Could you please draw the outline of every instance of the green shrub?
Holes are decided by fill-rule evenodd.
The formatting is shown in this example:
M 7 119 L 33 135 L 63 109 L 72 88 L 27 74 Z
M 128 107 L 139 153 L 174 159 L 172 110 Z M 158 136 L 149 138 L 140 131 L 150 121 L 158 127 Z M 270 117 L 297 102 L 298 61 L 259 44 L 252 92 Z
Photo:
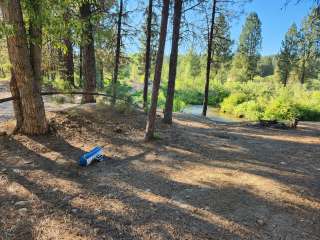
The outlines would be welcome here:
M 255 120 L 260 119 L 263 117 L 264 107 L 255 101 L 254 100 L 250 100 L 246 102 L 244 102 L 236 106 L 234 112 L 235 116 L 241 118 L 245 118 L 249 120 Z
M 292 97 L 292 92 L 286 89 L 282 89 L 281 91 L 280 89 L 279 95 L 274 97 L 266 107 L 265 112 L 263 118 L 269 120 L 287 120 L 292 121 L 295 119 L 299 119 L 300 114 L 299 116 L 298 106 L 294 101 Z
M 230 95 L 230 96 L 224 99 L 221 105 L 221 111 L 225 112 L 226 113 L 234 114 L 235 107 L 240 104 L 248 100 L 246 94 L 239 92 L 237 92 Z

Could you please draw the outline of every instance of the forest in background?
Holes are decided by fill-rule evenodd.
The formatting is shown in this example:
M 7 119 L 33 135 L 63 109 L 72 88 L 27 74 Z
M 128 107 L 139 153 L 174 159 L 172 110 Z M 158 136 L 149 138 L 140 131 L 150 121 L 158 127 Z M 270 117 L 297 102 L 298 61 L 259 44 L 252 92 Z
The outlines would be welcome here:
M 28 41 L 32 55 L 32 45 L 41 47 L 40 66 L 35 75 L 45 89 L 68 91 L 75 89 L 82 89 L 87 92 L 92 92 L 96 89 L 112 96 L 112 104 L 119 98 L 143 106 L 146 111 L 156 106 L 164 110 L 171 122 L 172 111 L 182 111 L 187 105 L 203 105 L 203 113 L 205 117 L 208 105 L 218 108 L 222 112 L 250 120 L 320 120 L 320 29 L 319 9 L 316 4 L 298 27 L 294 22 L 284 37 L 278 55 L 270 56 L 261 56 L 261 46 L 263 39 L 261 29 L 262 23 L 257 13 L 253 12 L 248 14 L 239 39 L 231 39 L 230 28 L 233 23 L 232 19 L 242 14 L 243 7 L 248 1 L 195 1 L 191 0 L 170 2 L 150 1 L 133 1 L 115 1 L 86 2 L 80 3 L 70 1 L 63 1 L 51 4 L 52 9 L 45 9 L 42 1 L 22 1 L 21 7 L 25 20 Z M 11 66 L 7 51 L 5 36 L 10 35 L 10 28 L 5 23 L 2 27 L 0 74 L 2 79 L 10 79 Z M 172 41 L 170 56 L 165 54 L 165 42 Z M 93 95 L 84 95 L 83 103 L 95 101 Z M 178 51 L 178 45 L 188 46 L 185 51 Z M 44 11 L 40 14 L 32 14 L 40 8 Z M 42 31 L 33 30 L 39 23 Z M 164 26 L 163 18 L 167 21 Z M 284 5 L 291 1 L 284 1 Z M 191 15 L 199 16 L 195 19 Z

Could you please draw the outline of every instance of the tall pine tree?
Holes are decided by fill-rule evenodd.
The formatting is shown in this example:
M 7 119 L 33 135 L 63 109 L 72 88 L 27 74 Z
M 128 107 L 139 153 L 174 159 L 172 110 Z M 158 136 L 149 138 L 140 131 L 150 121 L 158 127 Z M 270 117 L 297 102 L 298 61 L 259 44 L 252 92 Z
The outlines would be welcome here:
M 288 81 L 289 76 L 292 69 L 295 66 L 297 58 L 298 50 L 298 33 L 296 24 L 293 24 L 288 31 L 285 36 L 285 38 L 282 42 L 280 53 L 278 56 L 278 60 L 277 64 L 278 74 L 283 85 L 286 86 Z
M 244 25 L 240 36 L 238 49 L 234 59 L 232 73 L 239 76 L 235 80 L 245 81 L 252 80 L 257 73 L 257 64 L 260 57 L 260 52 L 262 41 L 261 26 L 261 22 L 257 14 L 254 12 L 249 14 Z

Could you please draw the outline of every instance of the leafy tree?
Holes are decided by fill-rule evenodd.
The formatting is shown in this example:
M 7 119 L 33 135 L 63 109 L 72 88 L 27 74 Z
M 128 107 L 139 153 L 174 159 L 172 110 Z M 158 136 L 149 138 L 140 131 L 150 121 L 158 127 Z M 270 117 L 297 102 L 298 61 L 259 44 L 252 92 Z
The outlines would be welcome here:
M 278 63 L 277 61 L 278 72 L 280 79 L 284 86 L 286 86 L 288 81 L 288 78 L 292 69 L 295 65 L 297 61 L 298 47 L 298 33 L 296 24 L 293 24 L 288 31 L 285 36 L 285 38 L 282 42 L 280 53 L 278 56 Z

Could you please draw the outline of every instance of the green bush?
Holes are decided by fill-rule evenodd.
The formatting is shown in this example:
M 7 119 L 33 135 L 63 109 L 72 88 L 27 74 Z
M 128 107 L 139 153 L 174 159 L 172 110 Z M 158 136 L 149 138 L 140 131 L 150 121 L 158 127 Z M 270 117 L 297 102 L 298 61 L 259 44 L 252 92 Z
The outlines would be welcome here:
M 228 97 L 224 99 L 221 105 L 221 111 L 225 112 L 226 113 L 234 114 L 235 108 L 238 105 L 242 103 L 243 103 L 248 100 L 248 98 L 245 93 L 240 92 L 236 92 L 234 93 L 233 93 Z
M 255 101 L 254 100 L 250 100 L 246 102 L 244 102 L 236 106 L 234 112 L 235 116 L 241 118 L 245 118 L 249 120 L 255 120 L 260 119 L 263 117 L 264 107 Z
M 266 107 L 263 118 L 267 120 L 287 120 L 292 121 L 295 119 L 299 119 L 299 113 L 297 104 L 282 96 L 277 96 L 279 97 L 274 98 Z

